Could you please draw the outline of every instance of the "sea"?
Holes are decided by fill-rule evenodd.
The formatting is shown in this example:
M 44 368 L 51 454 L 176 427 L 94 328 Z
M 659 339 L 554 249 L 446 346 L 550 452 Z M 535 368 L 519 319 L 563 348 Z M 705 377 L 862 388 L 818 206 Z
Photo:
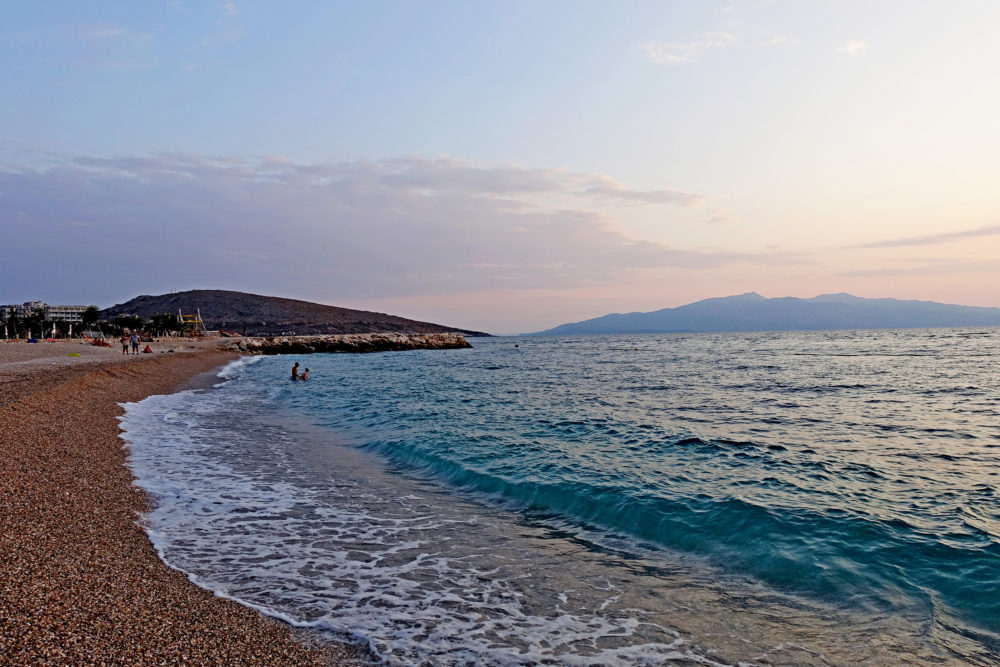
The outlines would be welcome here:
M 395 665 L 681 665 L 1000 664 L 1000 328 L 859 331 L 473 338 L 472 349 L 247 357 L 227 365 L 210 386 L 126 404 L 121 423 L 137 482 L 156 502 L 141 521 L 163 560 L 199 585 L 322 637 L 362 643 L 379 662 Z M 308 383 L 289 380 L 294 362 L 311 369 Z

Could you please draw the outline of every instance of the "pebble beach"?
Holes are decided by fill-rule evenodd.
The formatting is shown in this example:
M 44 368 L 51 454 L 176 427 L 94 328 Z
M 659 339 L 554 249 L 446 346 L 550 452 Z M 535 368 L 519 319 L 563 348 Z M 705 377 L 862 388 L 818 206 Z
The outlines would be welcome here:
M 155 354 L 122 356 L 119 347 L 97 348 L 77 342 L 0 343 L 0 572 L 0 663 L 22 665 L 119 664 L 239 664 L 306 665 L 356 664 L 365 657 L 356 647 L 307 641 L 288 626 L 195 586 L 160 560 L 139 522 L 150 501 L 134 484 L 118 429 L 119 404 L 178 390 L 193 379 L 237 357 L 236 353 L 218 350 L 219 341 L 196 342 L 152 343 Z

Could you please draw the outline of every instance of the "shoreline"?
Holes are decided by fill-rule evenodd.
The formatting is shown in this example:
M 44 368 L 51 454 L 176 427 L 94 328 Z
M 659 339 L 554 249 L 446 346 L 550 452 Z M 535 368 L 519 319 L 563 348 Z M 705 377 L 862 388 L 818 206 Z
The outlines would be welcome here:
M 84 352 L 77 343 L 44 343 L 24 348 L 0 345 L 0 430 L 4 455 L 0 460 L 0 569 L 7 574 L 0 588 L 0 653 L 14 664 L 159 663 L 327 665 L 365 660 L 363 648 L 310 638 L 286 624 L 194 585 L 185 574 L 162 562 L 138 521 L 152 500 L 135 485 L 116 418 L 124 412 L 119 404 L 200 385 L 208 374 L 241 355 L 218 349 L 218 341 L 208 341 L 170 354 L 117 356 L 106 349 L 67 359 L 67 352 Z

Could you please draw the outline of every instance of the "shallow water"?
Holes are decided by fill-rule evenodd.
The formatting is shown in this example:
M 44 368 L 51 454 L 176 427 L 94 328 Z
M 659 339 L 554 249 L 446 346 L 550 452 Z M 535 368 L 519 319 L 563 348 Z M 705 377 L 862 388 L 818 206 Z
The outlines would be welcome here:
M 159 500 L 148 521 L 150 535 L 166 560 L 204 585 L 301 625 L 367 642 L 378 656 L 403 664 L 566 664 L 951 662 L 994 664 L 1000 660 L 1000 390 L 1000 330 L 939 330 L 475 339 L 473 350 L 259 358 L 229 366 L 219 387 L 148 399 L 128 406 L 123 425 L 139 482 Z M 308 384 L 286 379 L 294 360 L 312 369 Z

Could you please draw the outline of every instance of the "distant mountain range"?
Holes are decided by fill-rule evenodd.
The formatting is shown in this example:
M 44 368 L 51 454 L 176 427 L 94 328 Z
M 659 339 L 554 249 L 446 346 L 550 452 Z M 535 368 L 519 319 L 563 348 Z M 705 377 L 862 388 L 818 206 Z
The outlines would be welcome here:
M 199 309 L 207 328 L 211 330 L 226 330 L 248 335 L 293 335 L 371 333 L 423 333 L 456 332 L 472 336 L 482 336 L 490 334 L 373 312 L 349 309 L 284 298 L 221 290 L 192 290 L 155 296 L 144 295 L 101 311 L 101 318 L 108 320 L 121 315 L 137 315 L 147 319 L 158 313 L 177 314 L 180 310 L 185 314 L 195 314 Z
M 1000 308 L 974 307 L 908 300 L 863 298 L 844 293 L 823 295 L 806 299 L 792 297 L 768 298 L 752 292 L 734 296 L 708 299 L 678 307 L 643 313 L 612 314 L 579 322 L 560 325 L 535 335 L 748 331 L 921 328 L 975 326 L 1000 326 Z

